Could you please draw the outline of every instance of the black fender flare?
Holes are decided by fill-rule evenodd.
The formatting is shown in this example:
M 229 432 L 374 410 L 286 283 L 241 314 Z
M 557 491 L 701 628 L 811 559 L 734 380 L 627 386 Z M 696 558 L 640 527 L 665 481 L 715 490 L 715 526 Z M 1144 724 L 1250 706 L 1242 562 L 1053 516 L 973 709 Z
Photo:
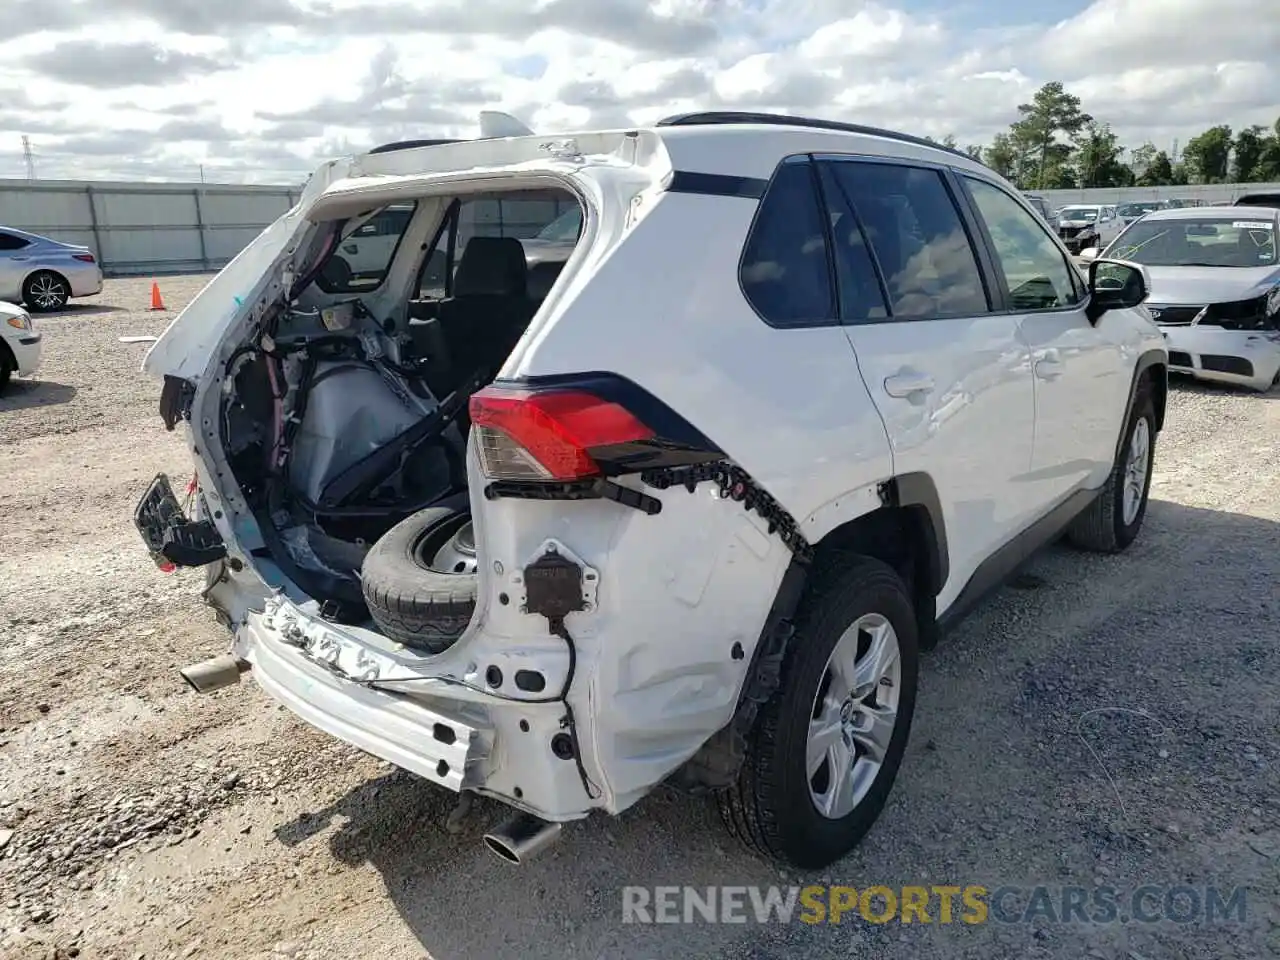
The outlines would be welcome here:
M 1164 389 L 1167 395 L 1168 374 L 1167 353 L 1159 349 L 1151 349 L 1140 355 L 1135 365 L 1124 413 L 1119 423 L 1113 462 L 1119 460 L 1125 437 L 1125 428 L 1129 421 L 1138 392 L 1138 386 L 1144 376 L 1155 367 L 1160 367 L 1159 375 Z M 1163 411 L 1157 411 L 1157 432 L 1163 427 Z
M 920 525 L 925 547 L 921 568 L 924 586 L 930 596 L 937 597 L 949 578 L 949 554 L 945 522 L 941 502 L 936 485 L 929 474 L 922 472 L 912 472 L 893 476 L 881 486 L 882 498 L 888 506 L 920 510 L 926 520 Z

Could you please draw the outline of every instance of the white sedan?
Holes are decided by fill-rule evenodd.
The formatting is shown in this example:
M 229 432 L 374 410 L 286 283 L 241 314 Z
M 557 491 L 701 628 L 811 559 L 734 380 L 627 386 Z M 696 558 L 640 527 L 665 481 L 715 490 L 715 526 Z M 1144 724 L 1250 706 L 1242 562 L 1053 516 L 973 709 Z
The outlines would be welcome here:
M 1147 307 L 1165 335 L 1169 347 L 1170 369 L 1206 380 L 1240 385 L 1264 392 L 1280 383 L 1280 259 L 1277 252 L 1277 234 L 1280 230 L 1280 208 L 1220 206 L 1157 210 L 1134 222 L 1100 254 L 1096 249 L 1082 251 L 1081 259 L 1087 262 L 1099 256 L 1137 262 L 1145 266 L 1151 283 Z
M 35 372 L 40 363 L 42 334 L 34 330 L 29 314 L 21 307 L 10 303 L 0 302 L 0 389 L 6 387 L 12 375 L 29 376 Z

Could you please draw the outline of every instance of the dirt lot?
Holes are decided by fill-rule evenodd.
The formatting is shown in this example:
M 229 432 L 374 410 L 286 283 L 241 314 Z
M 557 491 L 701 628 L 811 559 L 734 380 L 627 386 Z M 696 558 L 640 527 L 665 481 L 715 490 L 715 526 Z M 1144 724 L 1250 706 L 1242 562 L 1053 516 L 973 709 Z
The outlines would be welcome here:
M 166 433 L 155 411 L 159 386 L 136 372 L 146 346 L 120 344 L 119 335 L 160 333 L 170 315 L 147 312 L 149 281 L 110 281 L 104 295 L 41 322 L 47 354 L 38 382 L 19 382 L 0 402 L 0 957 L 301 957 L 306 958 L 828 957 L 1178 960 L 1273 956 L 1280 952 L 1280 655 L 1280 399 L 1182 385 L 1173 393 L 1145 533 L 1128 555 L 1107 559 L 1051 549 L 926 659 L 912 747 L 883 820 L 854 854 L 824 875 L 789 876 L 738 852 L 702 800 L 657 794 L 620 819 L 577 824 L 545 859 L 510 868 L 482 850 L 478 837 L 500 811 L 481 803 L 458 836 L 444 830 L 449 796 L 303 727 L 248 684 L 201 699 L 183 690 L 176 667 L 222 650 L 225 635 L 198 601 L 199 574 L 163 575 L 148 562 L 130 519 L 135 501 L 156 471 L 189 475 L 181 435 Z M 623 925 L 620 888 L 629 884 L 788 884 L 828 880 L 848 884 L 1113 885 L 1125 892 L 1142 884 L 1248 886 L 1246 921 L 1209 924 L 873 924 Z M 161 286 L 170 308 L 185 304 L 205 278 L 166 278 Z

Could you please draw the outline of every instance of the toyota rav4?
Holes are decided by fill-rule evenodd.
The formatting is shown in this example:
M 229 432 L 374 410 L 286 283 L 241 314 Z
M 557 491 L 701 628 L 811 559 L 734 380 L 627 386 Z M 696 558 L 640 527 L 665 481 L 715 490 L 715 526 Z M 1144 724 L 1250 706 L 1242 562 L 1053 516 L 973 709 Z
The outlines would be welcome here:
M 176 492 L 161 475 L 138 503 L 135 521 L 157 564 L 205 568 L 205 597 L 231 632 L 229 652 L 183 671 L 197 691 L 228 685 L 245 673 L 308 723 L 454 792 L 496 798 L 514 808 L 511 821 L 485 836 L 492 850 L 518 863 L 594 810 L 617 815 L 664 781 L 715 794 L 730 829 L 764 855 L 812 868 L 847 853 L 879 815 L 903 757 L 916 700 L 921 651 L 1037 548 L 1063 534 L 1083 549 L 1121 551 L 1139 534 L 1165 409 L 1167 349 L 1146 311 L 1143 267 L 1100 258 L 1084 274 L 1018 191 L 978 161 L 921 139 L 868 127 L 769 115 L 712 113 L 674 117 L 649 128 L 396 146 L 321 166 L 299 200 L 201 291 L 148 353 L 145 369 L 163 380 L 160 415 L 189 432 L 195 476 Z M 347 240 L 391 208 L 401 231 L 381 263 L 335 269 Z M 521 243 L 573 205 L 580 209 L 571 253 L 531 261 Z

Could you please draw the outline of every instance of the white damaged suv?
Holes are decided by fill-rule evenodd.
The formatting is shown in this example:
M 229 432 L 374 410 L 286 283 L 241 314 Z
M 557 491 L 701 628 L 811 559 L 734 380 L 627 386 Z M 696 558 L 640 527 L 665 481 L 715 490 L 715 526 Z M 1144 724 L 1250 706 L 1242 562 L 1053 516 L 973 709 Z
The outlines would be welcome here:
M 1062 534 L 1088 550 L 1121 551 L 1141 529 L 1166 395 L 1167 350 L 1143 306 L 1147 283 L 1140 265 L 1098 259 L 1084 276 L 1019 192 L 979 162 L 921 139 L 873 128 L 769 115 L 705 113 L 638 129 L 392 146 L 320 167 L 297 203 L 205 287 L 149 352 L 144 369 L 163 380 L 160 411 L 170 429 L 184 425 L 196 457 L 189 512 L 159 476 L 134 517 L 158 565 L 205 567 L 207 599 L 233 634 L 229 653 L 183 671 L 197 691 L 229 684 L 245 672 L 307 722 L 452 791 L 502 799 L 514 818 L 485 837 L 494 852 L 519 863 L 593 810 L 619 814 L 663 781 L 715 793 L 731 830 L 765 855 L 811 868 L 847 853 L 879 815 L 904 754 L 916 698 L 920 651 L 1035 550 Z M 388 208 L 404 226 L 382 265 L 351 267 L 343 241 Z M 520 243 L 575 206 L 582 213 L 577 243 L 552 257 Z

